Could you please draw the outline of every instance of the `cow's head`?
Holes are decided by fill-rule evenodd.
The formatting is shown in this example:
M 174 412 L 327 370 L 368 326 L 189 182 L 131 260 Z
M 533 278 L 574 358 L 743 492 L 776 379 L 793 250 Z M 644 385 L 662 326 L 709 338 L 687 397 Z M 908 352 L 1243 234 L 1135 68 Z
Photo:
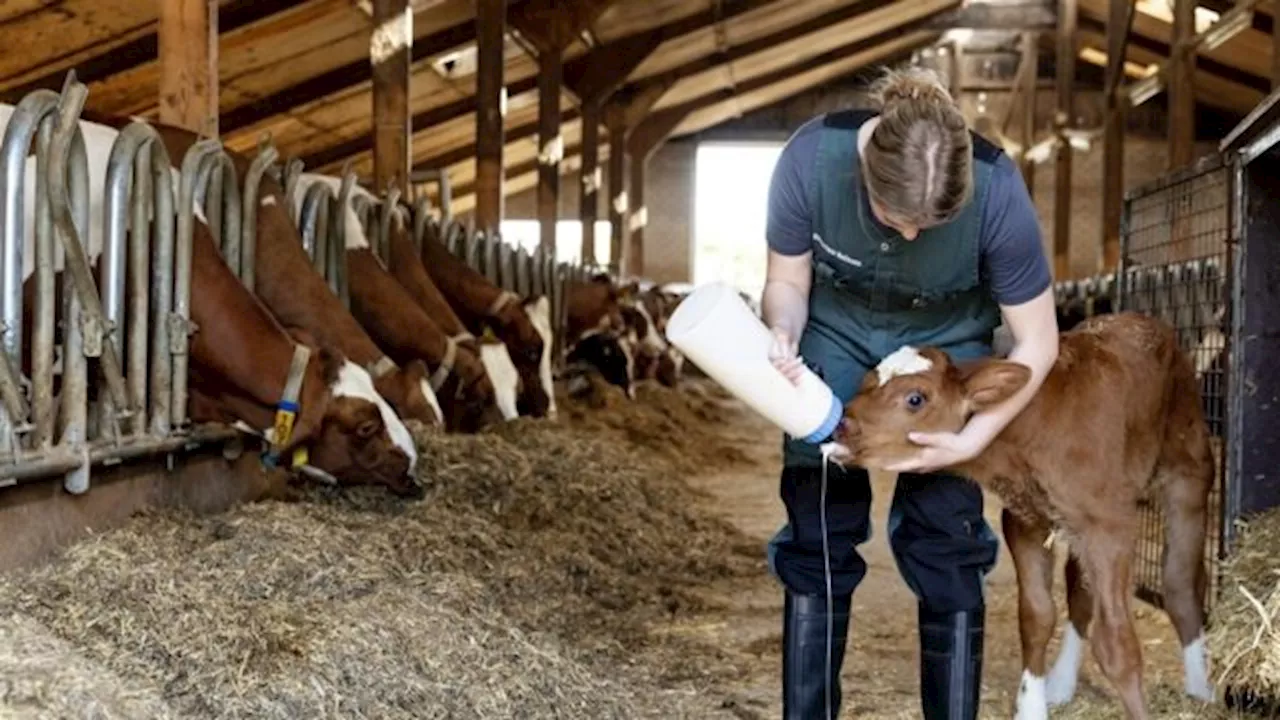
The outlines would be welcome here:
M 446 426 L 450 432 L 474 433 L 488 426 L 505 420 L 497 399 L 495 385 L 480 357 L 480 347 L 477 341 L 465 340 L 458 343 L 454 364 L 449 376 L 440 387 L 440 397 L 445 408 Z M 512 387 L 510 394 L 514 397 L 518 387 L 518 378 L 512 368 L 508 373 Z
M 551 376 L 551 355 L 554 343 L 549 299 L 544 296 L 535 296 L 519 302 L 511 302 L 499 313 L 500 336 L 519 375 L 521 387 L 517 401 L 518 413 L 532 417 L 547 417 L 554 414 L 554 392 Z
M 334 352 L 325 357 L 325 380 L 329 395 L 321 426 L 313 441 L 308 444 L 310 463 L 347 485 L 382 484 L 400 496 L 421 497 L 422 489 L 413 476 L 417 455 L 409 430 L 377 391 L 368 372 L 349 360 L 334 361 Z
M 911 432 L 959 432 L 971 415 L 1003 402 L 1024 387 L 1030 378 L 1030 369 L 1023 365 L 1003 360 L 985 359 L 962 367 L 954 365 L 946 354 L 935 348 L 916 349 L 905 345 L 885 358 L 877 367 L 866 374 L 856 395 L 845 407 L 843 420 L 832 438 L 838 446 L 833 459 L 871 468 L 881 468 L 915 455 L 920 448 L 907 438 Z
M 372 374 L 376 374 L 373 380 L 376 391 L 389 403 L 398 416 L 405 420 L 414 420 L 430 427 L 441 427 L 444 422 L 444 415 L 437 398 L 429 383 L 430 371 L 422 360 L 414 360 L 402 366 L 383 370 L 377 367 L 367 368 Z
M 522 377 L 506 345 L 495 338 L 483 335 L 478 341 L 479 356 L 486 373 L 490 380 L 495 392 L 495 402 L 503 420 L 512 420 L 519 416 L 518 403 L 524 389 Z
M 635 375 L 633 350 L 627 339 L 610 332 L 595 332 L 585 336 L 574 346 L 567 359 L 569 363 L 590 365 L 595 368 L 607 382 L 624 389 L 628 397 L 635 399 Z

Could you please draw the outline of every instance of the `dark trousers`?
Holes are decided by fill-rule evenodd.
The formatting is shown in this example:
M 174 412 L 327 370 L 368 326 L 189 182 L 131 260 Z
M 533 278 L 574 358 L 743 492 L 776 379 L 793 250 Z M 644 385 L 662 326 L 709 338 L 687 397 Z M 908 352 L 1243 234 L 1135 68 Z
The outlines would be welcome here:
M 984 576 L 994 567 L 1000 544 L 982 515 L 983 497 L 977 485 L 965 479 L 946 475 L 900 474 L 889 515 L 889 541 L 901 576 L 927 610 L 946 613 L 973 610 L 983 606 Z M 826 597 L 821 516 L 821 467 L 787 467 L 782 471 L 780 493 L 787 510 L 788 522 L 769 543 L 769 561 L 773 572 L 792 593 Z M 871 537 L 870 509 L 872 498 L 869 474 L 861 468 L 843 469 L 833 464 L 828 466 L 826 516 L 833 596 L 850 596 L 866 574 L 866 564 L 856 548 Z

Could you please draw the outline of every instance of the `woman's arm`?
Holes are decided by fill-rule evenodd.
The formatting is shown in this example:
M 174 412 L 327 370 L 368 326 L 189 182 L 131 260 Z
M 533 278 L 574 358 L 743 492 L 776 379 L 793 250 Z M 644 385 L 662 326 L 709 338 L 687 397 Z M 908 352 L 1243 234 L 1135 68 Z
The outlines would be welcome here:
M 793 382 L 798 382 L 802 363 L 798 355 L 799 338 L 807 322 L 811 274 L 812 251 L 790 257 L 770 250 L 768 254 L 768 263 L 766 281 L 762 297 L 762 309 L 765 322 L 774 333 L 775 343 L 771 351 L 771 359 L 776 367 Z

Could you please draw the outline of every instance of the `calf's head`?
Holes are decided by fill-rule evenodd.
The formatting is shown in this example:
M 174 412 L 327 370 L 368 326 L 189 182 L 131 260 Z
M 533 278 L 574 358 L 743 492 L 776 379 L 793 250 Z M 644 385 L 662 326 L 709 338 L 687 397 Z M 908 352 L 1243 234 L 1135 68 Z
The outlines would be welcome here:
M 425 363 L 420 360 L 415 360 L 400 367 L 389 370 L 374 379 L 374 385 L 377 393 L 385 399 L 402 419 L 412 419 L 433 427 L 440 427 L 444 421 L 443 413 L 437 398 L 429 383 L 429 371 Z
M 1020 390 L 1030 380 L 1030 369 L 1023 365 L 1005 360 L 986 359 L 962 366 L 953 365 L 948 356 L 939 349 L 904 346 L 890 355 L 866 374 L 856 395 L 845 407 L 843 420 L 832 438 L 837 445 L 833 458 L 839 462 L 856 464 L 867 468 L 882 468 L 914 455 L 920 448 L 907 438 L 911 432 L 959 432 L 971 415 L 1001 403 Z

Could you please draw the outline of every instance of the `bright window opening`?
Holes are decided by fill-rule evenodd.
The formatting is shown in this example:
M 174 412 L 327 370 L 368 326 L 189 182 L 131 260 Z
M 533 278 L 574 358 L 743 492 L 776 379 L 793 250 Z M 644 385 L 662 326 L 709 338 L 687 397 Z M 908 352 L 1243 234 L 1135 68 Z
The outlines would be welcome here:
M 557 224 L 556 236 L 557 260 L 561 262 L 576 263 L 581 259 L 582 229 L 580 220 L 559 220 Z M 541 236 L 539 221 L 526 219 L 504 220 L 501 224 L 501 236 L 506 241 L 529 252 L 535 251 L 539 245 Z M 595 256 L 597 264 L 603 266 L 609 263 L 611 223 L 607 220 L 596 221 L 595 240 Z
M 695 243 L 693 281 L 697 284 L 716 281 L 729 283 L 757 300 L 760 296 L 766 276 L 767 251 L 765 232 L 768 189 L 774 167 L 784 144 L 778 142 L 703 143 L 697 149 L 695 185 Z

